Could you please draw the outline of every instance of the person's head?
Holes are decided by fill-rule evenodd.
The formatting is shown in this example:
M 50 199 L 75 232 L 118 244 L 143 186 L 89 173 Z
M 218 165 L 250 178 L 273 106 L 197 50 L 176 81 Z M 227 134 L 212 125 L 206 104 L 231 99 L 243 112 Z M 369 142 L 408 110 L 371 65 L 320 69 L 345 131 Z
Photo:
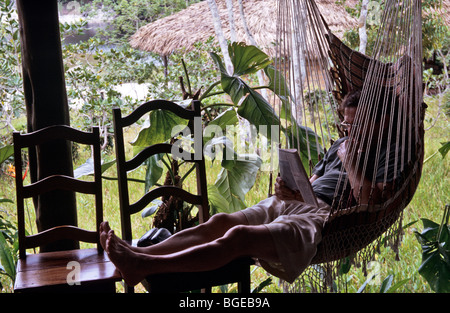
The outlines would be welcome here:
M 348 132 L 348 136 L 352 135 L 355 140 L 362 142 L 369 139 L 367 138 L 370 132 L 372 132 L 370 146 L 376 145 L 378 138 L 383 137 L 383 140 L 387 138 L 392 104 L 396 104 L 397 100 L 392 98 L 392 93 L 382 88 L 379 93 L 375 93 L 369 97 L 367 96 L 364 101 L 364 108 L 357 120 L 355 122 L 356 112 L 361 100 L 361 91 L 357 90 L 349 92 L 343 100 L 342 107 L 344 119 L 341 124 Z
M 356 117 L 356 112 L 360 99 L 361 95 L 361 91 L 359 90 L 356 90 L 349 92 L 344 98 L 341 105 L 341 110 L 344 116 L 344 118 L 341 124 L 342 127 L 350 134 L 351 130 L 357 125 L 354 125 L 355 115 Z

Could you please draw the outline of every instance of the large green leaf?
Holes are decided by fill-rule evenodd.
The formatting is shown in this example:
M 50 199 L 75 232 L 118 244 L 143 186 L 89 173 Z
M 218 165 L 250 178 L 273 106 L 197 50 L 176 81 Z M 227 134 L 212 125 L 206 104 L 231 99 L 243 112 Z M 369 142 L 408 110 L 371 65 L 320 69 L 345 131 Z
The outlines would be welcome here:
M 217 65 L 221 73 L 221 82 L 223 90 L 230 96 L 234 104 L 238 107 L 237 112 L 241 117 L 247 119 L 252 125 L 256 126 L 257 131 L 265 135 L 268 139 L 272 139 L 272 125 L 276 126 L 280 126 L 280 118 L 267 100 L 245 82 L 240 75 L 251 73 L 264 69 L 270 80 L 269 85 L 266 87 L 271 90 L 278 96 L 282 103 L 281 116 L 288 121 L 289 126 L 282 129 L 289 140 L 290 147 L 298 148 L 306 167 L 309 167 L 309 156 L 313 164 L 317 163 L 318 155 L 323 153 L 322 148 L 319 143 L 319 139 L 313 130 L 299 125 L 292 116 L 290 100 L 290 92 L 286 82 L 283 76 L 275 67 L 271 65 L 267 55 L 254 46 L 247 46 L 243 44 L 234 44 L 229 46 L 229 50 L 232 60 L 234 68 L 234 73 L 231 77 L 227 72 L 221 59 L 217 54 L 211 53 L 211 56 Z M 264 128 L 265 132 L 261 132 Z
M 203 135 L 203 139 L 206 145 L 212 138 L 217 137 L 221 137 L 226 134 L 226 128 L 229 126 L 233 126 L 238 124 L 238 119 L 236 111 L 234 108 L 232 108 L 225 111 L 219 115 L 214 119 L 208 123 L 204 130 Z
M 74 170 L 74 178 L 78 179 L 79 178 L 83 176 L 92 175 L 94 175 L 94 165 L 93 160 L 92 158 L 88 158 L 85 163 L 79 166 L 79 167 Z M 108 169 L 116 163 L 116 159 L 105 163 L 102 163 L 101 168 L 101 172 L 102 174 Z
M 237 113 L 242 117 L 248 120 L 251 124 L 256 126 L 259 132 L 261 125 L 265 125 L 267 130 L 266 136 L 270 139 L 271 137 L 271 125 L 279 125 L 279 119 L 272 107 L 260 94 L 251 88 L 239 77 L 233 76 L 229 76 L 225 73 L 222 73 L 222 87 L 225 92 L 229 94 L 234 104 L 239 105 Z M 243 96 L 246 99 L 242 100 Z
M 222 160 L 221 162 L 222 168 L 213 186 L 208 188 L 208 193 L 211 192 L 211 201 L 215 210 L 228 213 L 237 211 L 246 207 L 245 202 L 245 196 L 249 190 L 253 187 L 256 179 L 256 175 L 262 163 L 261 159 L 256 155 L 239 155 L 234 151 L 232 143 L 226 136 L 211 139 L 205 147 L 205 155 L 215 159 L 217 153 L 221 152 Z M 223 202 L 228 204 L 225 208 Z
M 147 167 L 146 171 L 145 180 L 145 192 L 147 192 L 150 188 L 156 184 L 162 175 L 163 171 L 163 167 L 160 161 L 162 160 L 163 156 L 163 154 L 155 154 L 148 158 L 145 163 Z
M 323 149 L 315 132 L 311 129 L 296 123 L 284 130 L 285 134 L 288 138 L 289 148 L 295 148 L 299 151 L 302 162 L 306 169 L 311 165 L 317 164 L 319 159 L 319 155 L 323 155 Z M 312 164 L 308 163 L 311 161 Z
M 131 144 L 134 146 L 148 146 L 159 143 L 162 143 L 170 139 L 173 135 L 173 131 L 176 126 L 180 130 L 186 126 L 188 122 L 187 120 L 179 117 L 175 114 L 170 111 L 164 110 L 156 110 L 151 112 L 148 118 L 144 123 L 137 137 Z
M 229 53 L 234 69 L 234 76 L 240 76 L 248 74 L 254 73 L 265 68 L 272 62 L 268 55 L 255 46 L 249 45 L 249 46 L 244 43 L 235 42 L 228 46 Z
M 208 199 L 210 207 L 211 213 L 214 214 L 220 212 L 229 212 L 229 207 L 230 207 L 229 203 L 225 197 L 221 194 L 217 186 L 215 185 L 208 185 L 207 191 L 208 193 Z
M 450 150 L 450 141 L 445 142 L 441 143 L 442 147 L 438 150 L 441 154 L 443 159 L 444 157 L 445 159 L 445 157 Z
M 275 93 L 282 103 L 281 110 L 278 116 L 282 119 L 286 119 L 291 122 L 292 118 L 292 112 L 290 102 L 289 100 L 291 96 L 290 92 L 285 79 L 281 72 L 277 70 L 273 65 L 268 65 L 264 70 L 266 74 L 269 79 L 269 83 L 268 88 Z
M 221 74 L 221 85 L 223 90 L 229 95 L 230 95 L 231 99 L 236 106 L 242 97 L 249 92 L 249 87 L 245 83 L 239 76 L 229 75 L 220 57 L 216 53 L 210 52 L 211 57 L 218 67 Z
M 255 182 L 257 173 L 261 165 L 261 159 L 255 155 L 251 156 L 246 161 L 242 155 L 232 162 L 227 162 L 227 166 L 223 167 L 214 185 L 216 186 L 220 193 L 226 200 L 229 204 L 228 212 L 233 212 L 246 208 L 245 200 L 245 196 L 247 193 L 253 186 Z
M 204 155 L 208 157 L 214 161 L 217 158 L 222 160 L 221 165 L 224 167 L 233 167 L 235 163 L 237 158 L 237 154 L 234 150 L 233 142 L 225 136 L 220 137 L 215 137 L 210 140 L 205 144 L 204 149 Z
M 250 88 L 248 94 L 241 104 L 238 109 L 238 114 L 242 117 L 248 120 L 251 124 L 256 126 L 257 130 L 260 132 L 262 128 L 260 127 L 265 125 L 267 130 L 266 135 L 268 139 L 272 139 L 272 125 L 279 126 L 279 119 L 270 104 L 257 92 Z
M 12 254 L 12 251 L 4 237 L 2 232 L 0 232 L 0 265 L 5 273 L 13 280 L 15 279 L 15 267 L 14 258 Z
M 226 127 L 232 125 L 237 125 L 238 121 L 238 120 L 235 108 L 231 108 L 227 110 L 218 115 L 217 117 L 208 123 L 208 127 L 210 125 L 215 125 L 219 126 L 222 130 L 226 130 Z
M 14 149 L 13 145 L 7 145 L 0 148 L 0 164 L 7 160 L 8 158 L 14 154 Z
M 444 218 L 441 225 L 427 219 L 422 219 L 424 229 L 421 233 L 415 232 L 416 236 L 422 247 L 422 263 L 418 271 L 427 281 L 432 289 L 436 292 L 446 293 L 450 292 L 450 227 L 448 224 L 448 218 L 449 210 L 447 206 L 445 211 Z

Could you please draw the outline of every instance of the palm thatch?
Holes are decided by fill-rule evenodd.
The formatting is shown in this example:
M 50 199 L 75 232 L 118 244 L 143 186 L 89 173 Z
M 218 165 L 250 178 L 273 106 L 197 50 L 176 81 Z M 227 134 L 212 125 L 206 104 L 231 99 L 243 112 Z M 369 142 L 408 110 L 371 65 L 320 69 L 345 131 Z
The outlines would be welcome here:
M 193 49 L 195 43 L 205 41 L 215 34 L 213 22 L 207 1 L 201 1 L 173 15 L 158 20 L 142 27 L 131 37 L 130 42 L 131 46 L 137 49 L 154 52 L 162 56 L 166 56 L 182 49 L 189 51 Z M 277 0 L 243 0 L 244 13 L 249 29 L 260 48 L 270 55 L 275 55 L 273 47 L 276 37 L 276 30 Z M 353 18 L 347 13 L 342 5 L 337 5 L 334 0 L 317 0 L 318 5 L 331 30 L 339 36 L 345 30 L 353 28 L 357 25 L 357 20 Z M 238 1 L 234 0 L 234 16 L 238 41 L 243 41 L 250 44 L 244 29 L 243 23 L 240 16 Z M 230 33 L 228 15 L 225 0 L 216 0 L 226 39 L 230 39 Z

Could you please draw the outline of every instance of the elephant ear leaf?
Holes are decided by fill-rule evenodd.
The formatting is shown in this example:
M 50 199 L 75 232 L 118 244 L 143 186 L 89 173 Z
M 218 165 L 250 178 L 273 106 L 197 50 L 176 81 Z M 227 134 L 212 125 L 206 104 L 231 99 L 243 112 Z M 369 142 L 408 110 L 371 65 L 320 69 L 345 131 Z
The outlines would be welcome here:
M 424 277 L 431 287 L 435 292 L 444 293 L 450 292 L 450 227 L 448 224 L 450 213 L 450 206 L 446 206 L 444 213 L 444 217 L 441 225 L 427 219 L 422 219 L 424 229 L 421 233 L 415 232 L 417 238 L 422 247 L 422 263 L 418 270 L 419 274 Z
M 268 55 L 255 46 L 249 45 L 243 43 L 233 42 L 228 48 L 230 57 L 234 68 L 234 72 L 233 76 L 241 76 L 254 73 L 267 67 L 272 61 Z
M 272 134 L 272 125 L 279 125 L 279 119 L 271 105 L 257 92 L 250 88 L 248 94 L 242 102 L 238 109 L 238 114 L 242 117 L 248 120 L 251 124 L 256 126 L 258 130 L 262 130 L 261 126 L 266 126 L 267 132 L 265 135 L 268 139 L 272 139 L 272 135 L 278 135 L 276 134 Z
M 246 119 L 259 130 L 262 125 L 266 126 L 267 131 L 264 135 L 270 139 L 272 135 L 271 132 L 271 125 L 279 125 L 279 119 L 269 102 L 245 82 L 241 76 L 254 73 L 267 67 L 272 61 L 266 54 L 254 46 L 250 46 L 240 43 L 234 43 L 229 46 L 229 52 L 234 68 L 234 73 L 230 76 L 227 72 L 220 57 L 217 54 L 211 53 L 211 56 L 217 65 L 221 73 L 221 84 L 224 91 L 229 94 L 234 104 L 239 107 L 237 113 L 242 117 Z
M 261 165 L 261 159 L 256 156 L 249 157 L 245 160 L 242 155 L 239 158 L 233 162 L 227 162 L 226 167 L 223 167 L 214 185 L 216 186 L 219 192 L 226 200 L 229 204 L 228 212 L 233 212 L 246 208 L 245 200 L 245 196 L 247 193 L 253 186 L 255 182 L 257 173 Z
M 189 121 L 180 117 L 170 111 L 164 110 L 155 110 L 150 113 L 148 119 L 144 123 L 137 137 L 131 144 L 134 146 L 149 146 L 157 143 L 161 143 L 169 140 L 172 136 L 172 132 L 175 127 L 186 126 Z
M 8 158 L 14 154 L 14 149 L 13 145 L 7 145 L 0 148 L 0 164 L 7 160 Z

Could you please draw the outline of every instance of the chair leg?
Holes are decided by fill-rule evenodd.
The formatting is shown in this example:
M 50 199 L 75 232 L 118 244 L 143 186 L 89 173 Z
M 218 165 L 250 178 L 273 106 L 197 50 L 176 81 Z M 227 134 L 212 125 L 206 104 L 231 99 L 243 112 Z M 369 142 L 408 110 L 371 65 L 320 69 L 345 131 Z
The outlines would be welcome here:
M 242 280 L 238 282 L 238 292 L 244 294 L 249 294 L 251 291 L 251 285 L 250 287 L 251 282 L 250 275 L 251 275 L 250 271 L 250 267 L 248 267 L 246 271 L 246 274 L 244 275 Z

